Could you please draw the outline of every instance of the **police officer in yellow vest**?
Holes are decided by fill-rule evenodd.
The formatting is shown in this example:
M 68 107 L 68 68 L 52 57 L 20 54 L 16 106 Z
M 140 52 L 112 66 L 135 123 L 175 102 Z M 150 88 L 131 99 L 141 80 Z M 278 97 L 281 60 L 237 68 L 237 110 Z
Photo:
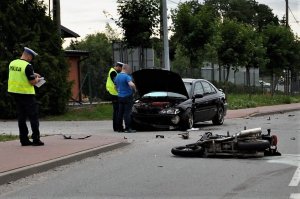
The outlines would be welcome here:
M 106 90 L 109 92 L 113 107 L 113 129 L 115 132 L 119 131 L 117 123 L 118 107 L 119 107 L 118 102 L 118 93 L 115 86 L 114 80 L 115 78 L 122 69 L 122 66 L 125 65 L 121 62 L 117 62 L 116 65 L 109 70 L 106 83 Z
M 34 85 L 41 81 L 41 76 L 33 71 L 33 67 L 30 63 L 33 59 L 38 54 L 29 48 L 25 47 L 23 52 L 21 58 L 13 61 L 9 64 L 8 92 L 15 98 L 18 117 L 19 135 L 20 141 L 22 146 L 30 146 L 28 145 L 38 146 L 45 145 L 40 139 L 38 111 L 37 103 L 35 97 L 35 92 Z M 32 132 L 32 136 L 30 137 L 34 140 L 31 142 L 28 136 L 29 132 L 26 123 L 27 117 L 30 121 Z

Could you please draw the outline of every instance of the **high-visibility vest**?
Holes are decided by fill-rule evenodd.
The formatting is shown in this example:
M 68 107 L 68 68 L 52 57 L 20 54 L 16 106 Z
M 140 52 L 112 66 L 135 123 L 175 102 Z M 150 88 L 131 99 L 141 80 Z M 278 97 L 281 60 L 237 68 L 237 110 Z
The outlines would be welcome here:
M 117 71 L 113 68 L 111 68 L 108 74 L 106 84 L 106 90 L 112 95 L 116 95 L 114 96 L 118 95 L 118 93 L 115 87 L 115 85 L 113 81 L 110 76 L 111 72 L 115 72 L 117 73 Z
M 12 61 L 9 66 L 9 71 L 8 88 L 8 92 L 14 93 L 25 94 L 35 94 L 35 90 L 33 85 L 31 84 L 30 83 L 26 75 L 25 70 L 28 64 L 29 64 L 27 61 L 19 59 Z

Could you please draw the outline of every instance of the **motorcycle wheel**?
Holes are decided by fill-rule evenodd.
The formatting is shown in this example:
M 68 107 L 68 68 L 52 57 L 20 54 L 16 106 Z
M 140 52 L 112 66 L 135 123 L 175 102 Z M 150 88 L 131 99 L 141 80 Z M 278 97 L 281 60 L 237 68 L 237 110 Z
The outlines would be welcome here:
M 259 151 L 263 151 L 268 148 L 270 147 L 270 142 L 266 140 L 258 140 L 254 141 L 239 141 L 237 144 L 237 148 L 240 150 L 250 150 Z
M 172 148 L 171 153 L 174 155 L 188 157 L 196 157 L 203 156 L 204 152 L 203 148 L 202 147 L 195 144 L 196 145 L 180 146 Z

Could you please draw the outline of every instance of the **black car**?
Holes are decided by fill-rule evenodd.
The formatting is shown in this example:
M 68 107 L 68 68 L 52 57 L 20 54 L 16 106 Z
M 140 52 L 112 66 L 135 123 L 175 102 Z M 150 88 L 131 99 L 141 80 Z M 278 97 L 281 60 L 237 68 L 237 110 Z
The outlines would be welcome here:
M 208 81 L 203 79 L 182 79 L 179 74 L 170 71 L 155 69 L 145 69 L 134 72 L 132 75 L 138 91 L 139 98 L 134 103 L 132 113 L 133 126 L 137 129 L 151 127 L 173 129 L 179 128 L 179 129 L 184 130 L 192 128 L 195 123 L 212 120 L 213 124 L 219 125 L 223 124 L 227 109 L 227 104 L 225 94 Z

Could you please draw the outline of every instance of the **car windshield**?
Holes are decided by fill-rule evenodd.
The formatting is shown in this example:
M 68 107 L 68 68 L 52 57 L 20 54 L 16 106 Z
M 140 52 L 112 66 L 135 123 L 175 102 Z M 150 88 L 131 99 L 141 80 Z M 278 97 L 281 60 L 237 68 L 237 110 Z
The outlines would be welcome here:
M 192 85 L 190 82 L 184 82 L 185 87 L 189 95 L 191 93 Z
M 163 97 L 161 98 L 165 97 L 180 98 L 185 98 L 187 97 L 183 95 L 178 93 L 170 92 L 151 92 L 146 94 L 142 97 L 145 98 L 151 98 L 153 97 L 158 98 Z

